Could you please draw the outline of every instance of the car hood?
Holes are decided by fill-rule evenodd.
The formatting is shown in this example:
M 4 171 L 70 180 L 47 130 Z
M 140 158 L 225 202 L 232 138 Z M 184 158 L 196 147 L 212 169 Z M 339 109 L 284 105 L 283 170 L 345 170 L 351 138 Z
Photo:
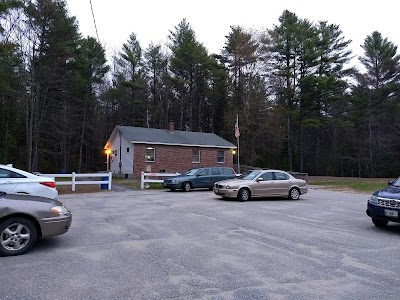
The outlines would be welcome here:
M 28 201 L 32 201 L 48 203 L 56 205 L 62 205 L 62 203 L 60 201 L 53 199 L 36 196 L 27 195 L 11 194 L 0 194 L 0 204 L 2 200 L 13 200 Z
M 389 186 L 385 188 L 374 193 L 373 195 L 376 196 L 385 198 L 396 199 L 400 199 L 400 188 L 398 187 L 393 186 Z
M 219 181 L 216 183 L 220 184 L 229 185 L 239 185 L 247 183 L 252 182 L 251 180 L 233 179 L 229 179 L 225 180 Z

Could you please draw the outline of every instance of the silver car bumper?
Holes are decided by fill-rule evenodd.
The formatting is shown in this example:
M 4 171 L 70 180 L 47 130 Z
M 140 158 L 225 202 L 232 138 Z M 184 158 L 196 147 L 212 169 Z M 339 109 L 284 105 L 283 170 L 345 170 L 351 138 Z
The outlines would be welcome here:
M 72 221 L 72 214 L 70 213 L 67 215 L 59 216 L 52 218 L 45 218 L 41 220 L 40 224 L 43 238 L 59 235 L 67 232 L 69 229 L 71 225 Z
M 216 195 L 229 198 L 236 198 L 238 193 L 238 189 L 232 189 L 218 188 L 214 186 L 213 190 Z

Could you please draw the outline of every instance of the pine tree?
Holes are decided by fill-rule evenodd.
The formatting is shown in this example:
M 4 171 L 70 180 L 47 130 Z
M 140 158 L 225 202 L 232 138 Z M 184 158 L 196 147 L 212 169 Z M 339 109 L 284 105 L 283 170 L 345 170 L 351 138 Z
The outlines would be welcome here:
M 397 139 L 389 133 L 395 128 L 399 128 L 399 122 L 396 116 L 399 110 L 397 103 L 399 97 L 400 57 L 397 53 L 397 47 L 386 38 L 382 37 L 381 33 L 374 31 L 371 35 L 367 36 L 362 47 L 365 51 L 363 56 L 359 58 L 366 71 L 358 75 L 358 84 L 354 94 L 355 98 L 354 108 L 358 109 L 364 113 L 360 116 L 354 109 L 352 112 L 353 117 L 358 115 L 358 119 L 354 119 L 359 125 L 359 132 L 365 132 L 364 141 L 367 141 L 367 147 L 361 148 L 359 156 L 364 158 L 360 165 L 365 166 L 361 172 L 366 173 L 370 176 L 374 176 L 378 175 L 382 165 L 392 169 L 394 166 L 389 153 L 399 146 Z M 367 149 L 366 153 L 361 150 Z
M 178 120 L 177 127 L 182 130 L 199 131 L 204 131 L 207 126 L 204 121 L 204 113 L 209 103 L 207 96 L 208 94 L 208 80 L 210 77 L 210 59 L 204 46 L 196 40 L 195 33 L 184 18 L 175 28 L 174 32 L 170 32 L 170 46 L 171 53 L 170 66 L 172 86 L 175 97 L 171 107 L 171 111 L 176 113 L 171 114 L 171 119 Z
M 123 44 L 122 49 L 117 60 L 118 67 L 117 88 L 121 89 L 123 97 L 120 100 L 121 123 L 126 125 L 137 126 L 145 126 L 147 117 L 146 104 L 148 95 L 147 94 L 147 86 L 144 75 L 143 60 L 142 49 L 135 33 L 131 33 L 127 42 Z
M 162 53 L 161 49 L 161 45 L 156 45 L 150 44 L 144 55 L 145 59 L 145 65 L 151 97 L 148 107 L 148 114 L 147 123 L 148 127 L 161 128 L 167 128 L 169 107 L 169 100 L 167 88 L 168 84 L 168 58 L 166 54 Z

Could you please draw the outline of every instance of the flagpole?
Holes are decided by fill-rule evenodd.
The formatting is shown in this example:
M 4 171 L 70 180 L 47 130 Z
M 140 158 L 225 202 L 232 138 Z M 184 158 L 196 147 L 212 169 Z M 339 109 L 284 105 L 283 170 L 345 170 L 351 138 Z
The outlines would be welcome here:
M 239 133 L 237 136 L 237 169 L 239 174 L 241 173 L 240 170 L 240 163 L 239 159 L 240 149 L 239 141 L 240 135 Z M 239 128 L 238 113 L 237 115 L 236 124 L 237 128 Z

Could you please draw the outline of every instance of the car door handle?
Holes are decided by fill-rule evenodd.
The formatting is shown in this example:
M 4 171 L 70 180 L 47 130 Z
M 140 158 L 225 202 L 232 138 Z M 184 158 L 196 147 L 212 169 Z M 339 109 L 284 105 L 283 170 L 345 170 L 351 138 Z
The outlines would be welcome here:
M 28 195 L 31 193 L 27 192 L 16 192 L 16 194 L 24 195 Z

